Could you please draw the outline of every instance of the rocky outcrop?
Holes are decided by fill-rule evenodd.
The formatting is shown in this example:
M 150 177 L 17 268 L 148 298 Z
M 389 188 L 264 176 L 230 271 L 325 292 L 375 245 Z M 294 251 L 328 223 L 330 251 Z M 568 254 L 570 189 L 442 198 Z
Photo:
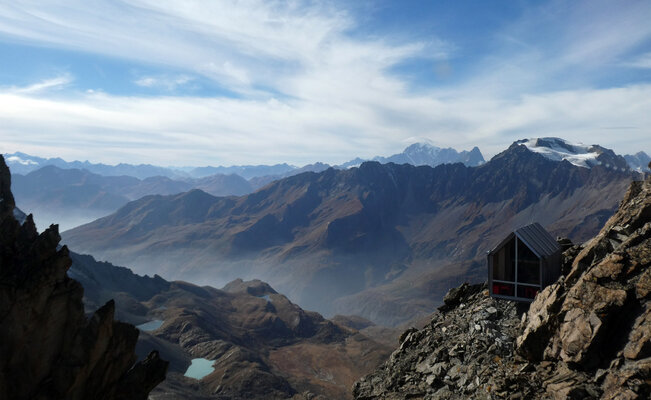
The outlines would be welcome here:
M 114 321 L 114 304 L 111 300 L 94 313 L 90 319 L 85 318 L 82 300 L 83 290 L 81 285 L 66 274 L 71 262 L 67 247 L 56 249 L 60 239 L 56 224 L 38 235 L 31 214 L 22 224 L 14 218 L 14 200 L 10 190 L 10 175 L 4 160 L 0 156 L 0 399 L 146 399 L 149 392 L 164 379 L 167 365 L 154 351 L 144 360 L 137 363 L 134 350 L 138 335 L 137 329 L 131 325 Z
M 563 274 L 558 281 L 541 292 L 525 313 L 516 311 L 517 304 L 490 298 L 485 287 L 464 285 L 449 292 L 439 313 L 435 314 L 430 324 L 421 330 L 410 329 L 401 336 L 399 347 L 382 367 L 353 386 L 355 399 L 404 399 L 408 398 L 453 399 L 539 398 L 544 399 L 649 399 L 651 392 L 651 178 L 643 182 L 633 182 L 615 215 L 610 218 L 597 236 L 582 246 L 571 246 L 564 239 Z
M 651 180 L 644 182 L 633 182 L 618 211 L 607 223 L 597 236 L 585 245 L 573 260 L 568 274 L 537 296 L 523 323 L 524 331 L 517 339 L 517 351 L 531 361 L 551 361 L 567 365 L 570 369 L 583 371 L 601 386 L 603 398 L 648 398 L 651 393 L 651 187 Z
M 432 321 L 422 331 L 412 328 L 401 334 L 399 347 L 379 370 L 357 382 L 352 389 L 355 399 L 400 399 L 413 398 L 460 399 L 471 398 L 479 392 L 486 394 L 485 398 L 490 398 L 490 390 L 506 379 L 506 373 L 494 373 L 506 359 L 513 357 L 513 343 L 519 327 L 519 321 L 515 304 L 492 299 L 484 285 L 464 285 L 449 293 L 441 312 L 434 314 Z

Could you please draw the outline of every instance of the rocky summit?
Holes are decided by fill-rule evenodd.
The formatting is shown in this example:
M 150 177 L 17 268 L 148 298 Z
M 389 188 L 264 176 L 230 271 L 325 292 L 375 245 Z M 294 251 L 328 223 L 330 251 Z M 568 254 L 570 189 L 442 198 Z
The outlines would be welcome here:
M 123 399 L 146 399 L 150 391 L 165 378 L 167 363 L 160 359 L 157 352 L 152 352 L 138 364 L 135 352 L 138 330 L 132 325 L 114 321 L 114 303 L 110 300 L 87 319 L 82 301 L 83 290 L 80 284 L 66 275 L 71 263 L 67 247 L 57 248 L 60 239 L 56 224 L 38 235 L 31 214 L 21 222 L 15 218 L 15 202 L 10 190 L 10 175 L 4 159 L 0 156 L 0 399 L 91 399 L 100 400 Z
M 544 289 L 530 306 L 491 298 L 485 285 L 464 285 L 449 292 L 442 307 L 423 330 L 410 329 L 402 334 L 398 348 L 378 370 L 355 383 L 353 393 L 356 399 L 561 399 L 649 399 L 651 392 L 651 177 L 644 182 L 633 182 L 615 215 L 610 218 L 597 236 L 582 245 L 571 246 L 563 254 L 563 274 L 556 283 Z

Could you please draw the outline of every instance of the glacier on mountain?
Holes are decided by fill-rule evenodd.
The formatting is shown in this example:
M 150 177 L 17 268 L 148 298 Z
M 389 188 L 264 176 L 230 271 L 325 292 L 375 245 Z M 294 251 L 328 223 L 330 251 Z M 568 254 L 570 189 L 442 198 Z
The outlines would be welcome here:
M 546 137 L 542 138 L 532 138 L 520 140 L 515 143 L 526 146 L 530 151 L 541 154 L 549 159 L 556 161 L 566 160 L 572 164 L 580 167 L 589 168 L 598 165 L 602 165 L 607 168 L 615 170 L 620 170 L 624 171 L 630 169 L 629 165 L 622 157 L 617 155 L 611 150 L 598 145 L 586 145 L 582 143 L 574 143 L 560 138 L 552 137 Z

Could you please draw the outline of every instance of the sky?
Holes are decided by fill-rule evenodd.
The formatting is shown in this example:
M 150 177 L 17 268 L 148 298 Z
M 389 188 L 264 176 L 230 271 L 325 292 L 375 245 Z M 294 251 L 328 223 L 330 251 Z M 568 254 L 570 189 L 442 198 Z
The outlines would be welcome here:
M 146 163 L 169 166 L 227 165 L 288 163 L 302 165 L 319 161 L 336 164 L 358 157 L 367 158 L 397 153 L 411 143 L 422 141 L 466 151 L 477 145 L 488 159 L 520 138 L 553 136 L 587 144 L 600 144 L 622 154 L 651 150 L 651 2 L 646 0 L 614 1 L 531 1 L 361 0 L 352 1 L 253 0 L 187 1 L 145 0 L 69 0 L 65 2 L 0 0 L 0 153 L 19 151 L 38 156 L 109 163 Z

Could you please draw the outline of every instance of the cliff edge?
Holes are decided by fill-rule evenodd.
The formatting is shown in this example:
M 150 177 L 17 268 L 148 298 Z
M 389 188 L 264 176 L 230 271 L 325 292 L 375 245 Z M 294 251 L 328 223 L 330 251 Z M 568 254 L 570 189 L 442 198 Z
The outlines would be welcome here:
M 60 238 L 56 224 L 38 235 L 31 215 L 19 222 L 14 216 L 15 205 L 11 190 L 10 174 L 2 156 L 0 156 L 0 399 L 93 399 L 97 400 L 128 399 L 146 399 L 149 392 L 164 379 L 168 363 L 160 359 L 157 352 L 152 352 L 142 361 L 136 363 L 135 347 L 139 331 L 132 325 L 114 321 L 114 304 L 111 300 L 95 312 L 89 320 L 85 316 L 82 302 L 83 288 L 79 283 L 66 275 L 71 263 L 67 247 L 57 248 Z

